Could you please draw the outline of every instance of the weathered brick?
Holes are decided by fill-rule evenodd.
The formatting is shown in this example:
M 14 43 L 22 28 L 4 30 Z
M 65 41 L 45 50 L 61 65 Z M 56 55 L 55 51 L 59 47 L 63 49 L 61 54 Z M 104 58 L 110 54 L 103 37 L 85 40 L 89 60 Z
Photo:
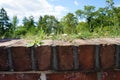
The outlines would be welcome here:
M 20 80 L 23 78 L 21 78 L 18 79 L 16 76 L 16 74 L 4 74 L 4 76 L 2 80 Z
M 111 71 L 107 72 L 102 72 L 102 80 L 120 80 L 120 72 L 118 71 Z
M 57 46 L 57 50 L 58 60 L 58 66 L 59 70 L 72 70 L 74 65 L 74 60 L 73 47 L 71 46 Z
M 24 74 L 23 79 L 24 80 L 40 80 L 40 74 L 34 73 L 31 74 L 31 73 L 27 74 Z
M 51 55 L 52 57 L 51 52 L 51 46 L 39 46 L 41 47 L 36 47 L 35 49 L 35 53 L 37 60 L 39 70 L 50 70 L 51 68 Z
M 76 72 L 73 72 L 69 73 L 57 73 L 51 74 L 47 74 L 47 80 L 97 80 L 97 76 L 96 73 L 84 73 Z
M 79 69 L 82 70 L 93 70 L 94 68 L 94 60 L 95 50 L 95 46 L 93 45 L 81 45 L 78 47 L 78 51 L 79 63 Z
M 101 68 L 104 69 L 109 69 L 114 67 L 115 61 L 115 45 L 102 45 L 100 51 L 100 56 Z
M 34 73 L 24 73 L 26 74 L 20 73 L 22 74 L 18 73 L 19 74 L 15 73 L 17 74 L 11 73 L 9 74 L 0 74 L 0 80 L 40 80 L 40 74 Z
M 30 56 L 30 52 L 29 48 L 23 47 L 12 47 L 11 51 L 12 51 L 13 62 L 14 70 L 17 71 L 26 71 L 31 70 L 31 65 Z
M 4 47 L 0 47 L 0 71 L 4 71 L 8 70 L 8 64 L 7 55 L 7 51 Z
M 3 80 L 5 75 L 4 74 L 0 74 L 0 80 Z

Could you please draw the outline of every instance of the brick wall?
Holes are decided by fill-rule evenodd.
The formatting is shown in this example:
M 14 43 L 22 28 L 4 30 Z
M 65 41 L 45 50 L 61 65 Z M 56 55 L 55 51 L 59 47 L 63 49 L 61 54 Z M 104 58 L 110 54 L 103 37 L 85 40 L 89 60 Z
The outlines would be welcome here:
M 87 44 L 85 45 L 76 45 L 78 46 L 72 45 L 45 45 L 37 47 L 30 47 L 16 46 L 10 47 L 0 47 L 0 80 L 120 80 L 120 70 L 119 72 L 120 64 L 120 45 L 114 44 Z

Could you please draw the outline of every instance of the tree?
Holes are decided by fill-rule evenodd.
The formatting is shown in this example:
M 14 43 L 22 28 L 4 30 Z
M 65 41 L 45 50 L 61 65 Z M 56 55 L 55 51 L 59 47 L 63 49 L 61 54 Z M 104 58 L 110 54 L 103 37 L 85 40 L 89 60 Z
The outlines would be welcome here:
M 17 16 L 13 16 L 12 23 L 12 31 L 14 32 L 16 29 L 17 28 L 18 20 Z
M 7 13 L 3 7 L 1 10 L 0 8 L 0 34 L 3 35 L 10 30 L 11 24 L 10 22 L 9 24 L 9 19 L 7 15 Z
M 114 23 L 116 27 L 117 25 L 120 30 L 119 26 L 120 28 L 120 7 L 115 7 L 114 10 Z
M 15 30 L 18 23 L 18 21 L 17 16 L 13 16 L 12 24 L 13 28 L 13 30 Z
M 38 21 L 38 28 L 42 28 L 45 32 L 45 33 L 49 34 L 54 33 L 60 33 L 61 29 L 61 27 L 58 20 L 54 17 L 56 16 L 50 15 L 44 15 L 44 17 L 41 17 L 41 15 Z
M 75 13 L 79 20 L 83 18 L 84 16 L 84 12 L 83 11 L 79 9 L 79 11 L 78 9 Z
M 107 22 L 107 15 L 106 17 L 107 14 L 105 8 L 99 8 L 96 12 L 97 18 L 96 16 L 95 22 L 96 20 L 96 26 L 99 26 L 97 27 L 102 28 L 108 24 L 106 24 Z
M 28 17 L 30 18 L 24 17 L 23 19 L 23 23 L 24 27 L 28 28 L 26 29 L 28 30 L 32 28 L 33 27 L 35 27 L 34 17 L 32 16 Z
M 94 13 L 95 7 L 93 6 L 84 6 L 84 15 L 86 16 L 84 16 L 86 19 L 89 26 L 88 27 L 91 33 L 92 32 L 94 31 L 94 27 L 91 22 L 92 22 L 93 16 L 94 18 Z
M 106 0 L 108 10 L 109 9 L 113 9 L 114 8 L 114 4 L 113 0 Z
M 76 28 L 78 24 L 78 20 L 73 13 L 69 13 L 65 16 L 64 17 L 61 21 L 64 27 L 64 32 L 69 34 L 76 33 Z

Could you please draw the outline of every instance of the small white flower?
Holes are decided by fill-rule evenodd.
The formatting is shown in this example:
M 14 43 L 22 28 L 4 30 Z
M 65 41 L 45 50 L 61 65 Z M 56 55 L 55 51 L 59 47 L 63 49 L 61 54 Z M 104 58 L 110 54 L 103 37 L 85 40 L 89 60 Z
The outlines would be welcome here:
M 67 34 L 63 34 L 63 36 L 67 36 Z

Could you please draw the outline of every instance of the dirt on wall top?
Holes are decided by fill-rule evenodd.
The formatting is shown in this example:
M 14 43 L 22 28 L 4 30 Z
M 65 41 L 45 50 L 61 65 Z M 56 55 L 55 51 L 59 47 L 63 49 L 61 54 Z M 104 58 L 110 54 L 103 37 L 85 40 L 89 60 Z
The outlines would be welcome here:
M 56 40 L 42 40 L 43 44 L 41 45 L 64 45 L 62 46 L 67 45 L 90 45 L 105 44 L 109 44 L 107 45 L 112 44 L 120 44 L 120 38 L 98 38 L 96 39 L 83 39 L 85 40 L 81 39 L 76 39 L 72 41 L 68 41 Z M 34 41 L 32 40 L 16 39 L 0 39 L 0 46 L 4 46 L 8 47 L 15 46 L 25 46 L 30 43 L 34 43 Z

